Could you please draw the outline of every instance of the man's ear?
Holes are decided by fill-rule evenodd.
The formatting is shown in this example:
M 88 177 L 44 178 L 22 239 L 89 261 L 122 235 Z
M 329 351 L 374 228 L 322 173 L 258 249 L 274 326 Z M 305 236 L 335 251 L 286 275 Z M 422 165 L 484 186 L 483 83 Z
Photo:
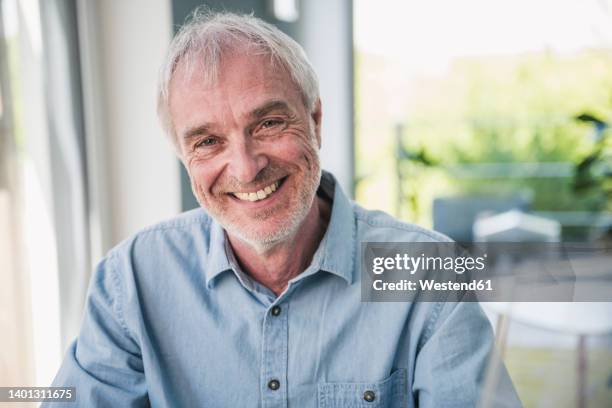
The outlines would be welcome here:
M 321 102 L 320 98 L 318 98 L 311 113 L 311 116 L 313 120 L 314 125 L 314 129 L 317 142 L 319 149 L 321 148 L 321 127 L 322 113 Z

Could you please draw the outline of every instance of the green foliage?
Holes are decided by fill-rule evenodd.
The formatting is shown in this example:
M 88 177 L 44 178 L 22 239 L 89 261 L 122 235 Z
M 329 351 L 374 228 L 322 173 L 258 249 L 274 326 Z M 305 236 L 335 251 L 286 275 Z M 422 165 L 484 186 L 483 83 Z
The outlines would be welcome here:
M 419 211 L 401 211 L 416 221 L 423 221 L 434 197 L 456 194 L 501 194 L 527 192 L 533 197 L 533 208 L 537 210 L 598 211 L 610 206 L 610 197 L 603 196 L 596 189 L 574 190 L 572 177 L 517 178 L 489 177 L 488 173 L 475 178 L 462 179 L 449 170 L 465 164 L 484 163 L 565 163 L 570 170 L 592 152 L 595 142 L 591 137 L 593 124 L 575 119 L 578 115 L 587 113 L 609 121 L 612 116 L 612 51 L 590 50 L 570 55 L 560 55 L 549 52 L 509 56 L 464 58 L 455 61 L 441 74 L 414 77 L 409 81 L 382 75 L 385 79 L 364 81 L 360 79 L 377 77 L 369 70 L 382 70 L 386 62 L 380 57 L 358 55 L 357 110 L 357 168 L 360 174 L 378 173 L 379 177 L 394 177 L 393 170 L 382 176 L 374 163 L 384 160 L 394 160 L 393 131 L 380 126 L 381 118 L 403 122 L 402 144 L 406 150 L 439 164 L 439 170 L 420 168 L 407 175 L 403 191 L 415 191 L 414 185 L 428 185 L 417 199 L 418 205 L 403 203 L 404 208 L 419 208 Z M 381 102 L 385 89 L 405 93 L 405 115 L 397 120 L 375 104 Z M 361 182 L 371 185 L 361 191 L 371 191 L 376 179 L 372 177 Z M 385 135 L 387 149 L 381 153 L 381 134 Z M 397 81 L 397 85 L 382 85 L 377 81 Z M 374 140 L 379 149 L 371 149 Z M 379 125 L 367 124 L 372 119 Z M 389 200 L 394 200 L 393 194 L 389 194 Z

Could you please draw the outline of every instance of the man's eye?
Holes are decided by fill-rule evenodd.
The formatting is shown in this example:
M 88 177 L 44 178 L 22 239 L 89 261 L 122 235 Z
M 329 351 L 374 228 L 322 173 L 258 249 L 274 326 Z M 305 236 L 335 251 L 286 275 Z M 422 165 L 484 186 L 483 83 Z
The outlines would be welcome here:
M 196 147 L 205 146 L 211 146 L 217 144 L 218 142 L 217 138 L 213 137 L 207 137 L 197 143 L 196 146 Z
M 268 129 L 282 124 L 283 122 L 282 120 L 276 119 L 269 119 L 262 122 L 261 127 L 264 129 Z

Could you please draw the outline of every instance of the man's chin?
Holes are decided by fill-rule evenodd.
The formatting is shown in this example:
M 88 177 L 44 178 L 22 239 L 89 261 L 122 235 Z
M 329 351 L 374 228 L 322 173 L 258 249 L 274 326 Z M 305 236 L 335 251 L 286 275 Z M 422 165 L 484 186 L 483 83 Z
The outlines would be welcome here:
M 254 233 L 251 231 L 225 229 L 230 237 L 236 239 L 252 248 L 259 253 L 263 253 L 290 239 L 294 235 L 286 233 Z

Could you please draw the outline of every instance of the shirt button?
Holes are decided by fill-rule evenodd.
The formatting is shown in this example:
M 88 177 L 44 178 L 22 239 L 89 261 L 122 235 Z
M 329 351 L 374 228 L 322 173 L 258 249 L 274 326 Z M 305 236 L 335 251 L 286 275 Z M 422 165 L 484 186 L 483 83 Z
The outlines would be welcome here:
M 367 402 L 373 402 L 376 398 L 376 393 L 370 390 L 366 390 L 363 395 L 363 399 Z
M 270 380 L 268 384 L 268 388 L 274 391 L 278 390 L 280 387 L 280 383 L 278 380 L 274 379 L 272 380 Z
M 271 314 L 276 317 L 277 315 L 278 317 L 281 313 L 281 307 L 277 305 L 274 305 L 271 310 Z

